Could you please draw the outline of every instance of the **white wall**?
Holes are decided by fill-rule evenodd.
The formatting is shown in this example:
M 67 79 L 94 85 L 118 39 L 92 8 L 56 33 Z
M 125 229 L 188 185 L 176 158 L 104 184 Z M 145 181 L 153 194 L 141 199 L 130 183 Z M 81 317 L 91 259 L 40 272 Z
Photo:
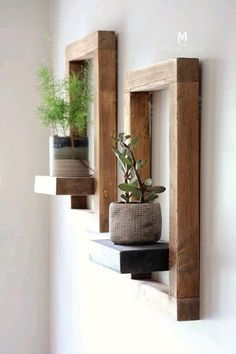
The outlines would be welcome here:
M 45 35 L 47 31 L 47 2 L 43 0 L 0 0 L 0 136 L 0 354 L 49 354 L 49 332 L 48 303 L 49 299 L 48 254 L 48 199 L 33 193 L 34 174 L 47 172 L 48 156 L 48 133 L 46 129 L 42 128 L 36 116 L 36 106 L 39 102 L 37 84 L 37 67 L 48 51 Z
M 52 265 L 51 282 L 51 354 L 152 354 L 156 353 L 175 354 L 234 354 L 236 344 L 236 259 L 235 255 L 236 243 L 236 190 L 234 184 L 236 177 L 236 102 L 235 98 L 236 86 L 236 67 L 235 63 L 236 51 L 235 33 L 236 11 L 235 1 L 223 0 L 162 1 L 158 0 L 147 0 L 143 2 L 135 0 L 59 0 L 53 2 L 51 7 L 53 56 L 56 70 L 60 76 L 64 69 L 64 46 L 94 30 L 114 30 L 118 32 L 119 48 L 118 62 L 119 96 L 119 129 L 122 130 L 123 101 L 122 97 L 124 73 L 129 70 L 153 64 L 159 61 L 179 56 L 198 57 L 202 60 L 202 102 L 201 221 L 201 321 L 184 323 L 177 323 L 166 314 L 158 310 L 151 304 L 147 305 L 142 298 L 137 298 L 129 279 L 89 263 L 87 251 L 88 240 L 91 236 L 86 230 L 89 226 L 82 212 L 69 210 L 69 198 L 52 199 L 51 249 Z M 177 33 L 187 31 L 188 41 L 186 46 L 177 45 Z

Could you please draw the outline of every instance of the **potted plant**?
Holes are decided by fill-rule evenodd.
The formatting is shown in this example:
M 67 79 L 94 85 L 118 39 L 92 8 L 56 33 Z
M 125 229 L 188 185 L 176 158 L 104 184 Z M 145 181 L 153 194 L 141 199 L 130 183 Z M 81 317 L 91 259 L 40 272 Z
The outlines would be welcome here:
M 80 75 L 72 72 L 69 76 L 62 79 L 56 79 L 51 67 L 45 65 L 41 65 L 38 72 L 40 84 L 40 90 L 41 102 L 38 108 L 39 116 L 44 125 L 51 128 L 52 132 L 52 137 L 50 137 L 50 176 L 72 177 L 77 176 L 88 176 L 90 171 L 88 160 L 88 138 L 87 134 L 88 122 L 88 107 L 89 103 L 92 99 L 91 90 L 87 81 L 88 74 L 86 66 L 83 67 Z
M 153 186 L 151 178 L 142 180 L 140 172 L 145 163 L 145 160 L 136 159 L 134 155 L 134 150 L 138 142 L 138 138 L 120 133 L 116 140 L 118 147 L 113 149 L 118 160 L 120 168 L 124 176 L 124 182 L 118 186 L 122 193 L 121 195 L 122 201 L 110 204 L 109 215 L 109 225 L 111 240 L 116 244 L 126 245 L 145 244 L 150 244 L 155 243 L 160 239 L 162 223 L 160 204 L 157 202 L 158 194 L 164 192 L 166 188 L 162 186 Z

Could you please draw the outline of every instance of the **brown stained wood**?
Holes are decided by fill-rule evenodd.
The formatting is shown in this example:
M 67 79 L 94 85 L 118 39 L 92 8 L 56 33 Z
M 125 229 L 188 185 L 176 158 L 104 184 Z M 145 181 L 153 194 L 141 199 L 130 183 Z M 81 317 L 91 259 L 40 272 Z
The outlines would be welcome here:
M 197 297 L 193 297 L 195 298 L 177 298 L 177 302 L 176 306 L 177 308 L 176 319 L 179 321 L 198 320 L 200 319 L 199 312 L 200 314 L 200 309 L 199 298 Z
M 154 91 L 166 88 L 171 84 L 177 82 L 199 82 L 199 60 L 195 58 L 178 58 L 158 63 L 152 66 L 146 68 L 133 71 L 127 74 L 126 81 L 126 86 L 125 91 L 131 92 L 150 91 Z
M 130 93 L 130 132 L 135 136 L 139 138 L 139 142 L 135 150 L 135 157 L 139 159 L 146 160 L 145 164 L 141 171 L 141 177 L 144 179 L 150 177 L 151 169 L 151 147 L 150 124 L 150 107 L 149 92 L 139 92 L 135 93 Z
M 94 51 L 98 49 L 116 49 L 116 39 L 113 31 L 99 31 L 92 33 L 81 39 L 70 44 L 66 48 L 66 57 L 67 61 L 92 59 L 94 55 Z
M 69 73 L 72 74 L 73 72 L 77 74 L 80 74 L 82 69 L 86 64 L 86 61 L 84 60 L 80 60 L 75 61 L 70 61 L 69 64 Z
M 35 192 L 38 193 L 54 195 L 68 195 L 77 196 L 81 195 L 82 196 L 93 195 L 95 192 L 95 186 L 94 182 L 95 182 L 94 178 L 90 177 L 61 177 L 39 176 L 35 176 Z
M 72 196 L 71 199 L 71 209 L 88 209 L 87 196 Z
M 105 233 L 109 228 L 109 222 L 108 218 L 109 210 L 109 206 L 111 202 L 116 200 L 117 196 L 116 189 L 116 160 L 111 148 L 113 144 L 113 139 L 116 135 L 116 114 L 117 116 L 116 107 L 117 103 L 116 92 L 116 49 L 105 49 L 103 48 L 98 50 L 98 58 L 99 56 L 98 65 L 98 99 L 99 103 L 98 112 L 99 119 L 98 120 L 98 127 L 97 132 L 95 132 L 98 145 L 97 166 L 99 170 L 98 186 L 98 190 L 100 194 L 99 203 L 100 225 L 100 230 Z
M 170 125 L 170 189 L 171 193 L 170 218 L 170 241 L 171 269 L 170 274 L 171 294 L 179 298 L 186 297 L 198 297 L 199 293 L 199 167 L 199 118 L 198 107 L 199 83 L 183 83 L 182 82 L 173 85 L 170 89 L 170 103 L 177 106 L 171 108 Z M 173 113 L 174 109 L 175 115 Z
M 93 102 L 94 112 L 93 116 L 94 130 L 94 138 L 95 170 L 94 177 L 96 181 L 96 192 L 94 200 L 94 213 L 96 220 L 96 224 L 98 223 L 100 232 L 107 232 L 109 228 L 108 221 L 109 205 L 111 201 L 116 201 L 116 161 L 111 149 L 113 142 L 112 136 L 116 136 L 116 103 L 116 92 L 117 88 L 116 77 L 116 37 L 115 32 L 109 31 L 99 31 L 89 35 L 84 38 L 71 44 L 66 47 L 66 68 L 67 72 L 74 71 L 79 73 L 81 69 L 81 65 L 87 60 L 92 60 L 93 80 L 92 86 L 93 88 Z
M 135 125 L 136 109 L 142 113 L 149 109 L 143 95 L 144 91 L 150 92 L 165 88 L 169 88 L 169 174 L 169 205 L 170 229 L 169 240 L 170 248 L 169 252 L 170 280 L 169 294 L 165 297 L 159 292 L 157 296 L 162 304 L 174 314 L 177 320 L 194 320 L 199 318 L 199 228 L 200 202 L 199 198 L 200 142 L 200 129 L 198 105 L 199 99 L 199 60 L 194 58 L 179 58 L 160 63 L 153 66 L 129 73 L 126 78 L 125 101 L 126 126 L 131 134 L 138 131 L 139 126 Z M 149 152 L 150 141 L 141 137 L 142 148 Z M 134 93 L 140 94 L 139 103 L 135 102 Z M 151 291 L 146 281 L 144 289 Z M 154 285 L 150 288 L 153 290 Z
M 177 58 L 176 61 L 176 67 L 177 65 L 176 74 L 176 81 L 179 82 L 199 82 L 200 77 L 199 66 L 199 59 L 197 58 Z

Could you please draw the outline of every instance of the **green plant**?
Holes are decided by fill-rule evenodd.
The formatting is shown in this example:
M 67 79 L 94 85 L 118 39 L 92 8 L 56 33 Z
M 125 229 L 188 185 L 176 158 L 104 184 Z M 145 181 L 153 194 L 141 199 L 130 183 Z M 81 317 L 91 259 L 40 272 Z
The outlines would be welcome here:
M 138 142 L 138 138 L 133 136 L 127 135 L 120 133 L 118 137 L 114 138 L 117 143 L 117 148 L 112 148 L 118 160 L 120 168 L 124 175 L 124 183 L 119 184 L 119 188 L 122 192 L 126 192 L 121 194 L 121 198 L 127 203 L 133 202 L 146 203 L 152 202 L 158 198 L 158 194 L 163 192 L 167 189 L 162 186 L 152 186 L 152 178 L 147 178 L 143 182 L 140 175 L 140 171 L 144 165 L 146 161 L 144 160 L 136 160 L 134 156 L 134 150 Z
M 74 136 L 83 136 L 87 134 L 88 114 L 88 105 L 92 98 L 91 90 L 88 84 L 88 71 L 86 65 L 82 69 L 80 75 L 72 72 L 69 76 L 62 79 L 56 79 L 51 67 L 45 65 L 41 65 L 38 72 L 40 84 L 40 89 L 41 103 L 38 108 L 39 116 L 44 125 L 53 129 L 53 131 L 61 131 L 65 135 L 69 130 L 72 140 Z

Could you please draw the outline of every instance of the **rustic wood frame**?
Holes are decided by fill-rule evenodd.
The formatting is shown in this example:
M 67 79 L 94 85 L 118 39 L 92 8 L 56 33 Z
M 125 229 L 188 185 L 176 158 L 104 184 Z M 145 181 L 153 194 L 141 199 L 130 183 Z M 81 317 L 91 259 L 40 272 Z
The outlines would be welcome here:
M 110 202 L 116 201 L 116 161 L 111 149 L 112 141 L 112 136 L 116 136 L 116 121 L 117 117 L 116 105 L 117 101 L 116 66 L 116 37 L 115 32 L 109 31 L 98 31 L 68 45 L 65 52 L 67 73 L 73 72 L 80 72 L 81 68 L 81 64 L 88 60 L 92 60 L 94 71 L 93 96 L 94 106 L 95 144 L 95 172 L 93 177 L 95 178 L 95 197 L 94 214 L 97 218 L 99 232 L 108 232 L 108 211 Z M 80 209 L 86 207 L 86 196 L 72 196 L 72 207 Z
M 147 161 L 143 176 L 147 177 L 151 175 L 150 112 L 150 95 L 152 91 L 169 89 L 169 182 L 169 224 L 169 288 L 157 283 L 145 281 L 141 282 L 142 293 L 164 308 L 172 313 L 177 320 L 199 320 L 199 248 L 200 244 L 199 231 L 199 221 L 200 209 L 199 205 L 200 133 L 199 104 L 199 60 L 190 58 L 178 58 L 173 60 L 162 62 L 150 67 L 128 73 L 126 78 L 125 99 L 126 132 L 140 137 L 140 144 L 136 154 Z

